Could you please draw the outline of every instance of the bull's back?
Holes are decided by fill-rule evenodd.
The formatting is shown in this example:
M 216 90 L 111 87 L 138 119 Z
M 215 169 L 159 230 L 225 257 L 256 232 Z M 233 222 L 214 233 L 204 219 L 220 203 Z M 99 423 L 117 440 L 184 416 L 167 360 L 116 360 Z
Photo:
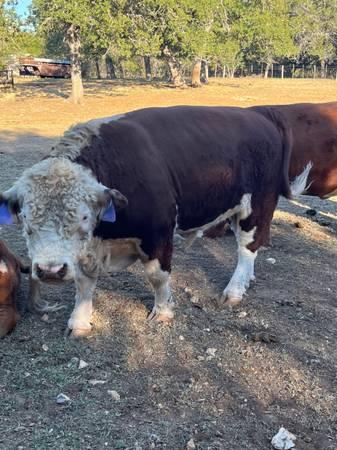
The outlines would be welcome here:
M 283 158 L 281 137 L 276 128 L 260 114 L 238 108 L 206 107 L 191 107 L 152 108 L 129 113 L 117 121 L 102 125 L 99 138 L 93 141 L 90 148 L 83 150 L 78 162 L 90 165 L 102 183 L 120 190 L 129 200 L 128 214 L 134 214 L 130 222 L 139 224 L 145 218 L 150 224 L 154 214 L 165 222 L 167 214 L 176 215 L 178 207 L 180 225 L 183 229 L 202 225 L 212 220 L 225 211 L 238 205 L 244 193 L 251 193 L 257 189 L 279 189 L 281 183 Z

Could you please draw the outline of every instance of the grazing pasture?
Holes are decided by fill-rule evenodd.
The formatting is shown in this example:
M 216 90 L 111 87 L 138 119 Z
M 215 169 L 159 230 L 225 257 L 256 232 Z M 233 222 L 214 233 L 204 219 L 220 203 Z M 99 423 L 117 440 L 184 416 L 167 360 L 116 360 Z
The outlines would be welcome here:
M 14 331 L 0 342 L 0 449 L 155 449 L 183 450 L 191 439 L 201 450 L 258 450 L 271 448 L 271 439 L 282 425 L 297 436 L 297 450 L 335 450 L 337 446 L 337 301 L 336 297 L 337 241 L 337 203 L 332 199 L 324 201 L 304 196 L 293 202 L 282 200 L 274 216 L 272 228 L 272 247 L 260 252 L 256 261 L 256 282 L 238 309 L 226 310 L 218 299 L 236 264 L 235 238 L 231 233 L 215 240 L 199 239 L 187 250 L 182 243 L 176 247 L 173 261 L 172 286 L 177 305 L 175 322 L 170 326 L 146 323 L 146 318 L 154 296 L 141 273 L 143 267 L 138 263 L 129 270 L 108 278 L 100 278 L 95 300 L 94 332 L 87 340 L 73 341 L 64 338 L 63 329 L 73 305 L 74 290 L 73 285 L 43 286 L 44 299 L 63 304 L 65 308 L 41 317 L 26 312 Z M 25 80 L 18 82 L 15 93 L 0 96 L 0 191 L 9 187 L 22 171 L 46 155 L 58 136 L 74 123 L 144 107 L 181 104 L 250 106 L 260 104 L 336 101 L 337 83 L 331 80 L 267 80 L 247 78 L 215 80 L 199 89 L 173 89 L 161 83 L 90 81 L 85 84 L 86 96 L 83 107 L 74 106 L 66 98 L 70 91 L 70 82 L 63 80 Z M 20 229 L 14 226 L 1 226 L 0 235 L 15 253 L 25 259 L 26 251 Z M 23 276 L 19 308 L 24 311 L 28 287 L 27 278 Z M 56 398 L 62 392 L 71 400 L 57 405 Z M 306 214 L 311 207 L 317 210 L 317 215 Z M 79 368 L 81 359 L 87 366 Z

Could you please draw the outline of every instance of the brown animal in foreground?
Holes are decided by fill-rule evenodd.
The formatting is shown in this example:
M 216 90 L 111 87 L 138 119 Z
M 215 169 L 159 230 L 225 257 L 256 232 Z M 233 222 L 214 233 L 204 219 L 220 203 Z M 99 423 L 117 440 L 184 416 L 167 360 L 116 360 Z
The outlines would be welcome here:
M 17 295 L 20 283 L 20 272 L 27 273 L 28 270 L 24 267 L 22 263 L 7 247 L 0 239 L 0 337 L 3 337 L 13 329 L 20 318 L 16 305 Z

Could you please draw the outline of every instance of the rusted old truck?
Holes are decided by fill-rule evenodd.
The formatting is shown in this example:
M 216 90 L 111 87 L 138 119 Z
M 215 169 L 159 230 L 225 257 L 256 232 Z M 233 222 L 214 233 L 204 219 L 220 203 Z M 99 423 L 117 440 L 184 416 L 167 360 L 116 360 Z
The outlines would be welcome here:
M 25 75 L 38 76 L 42 78 L 50 77 L 53 78 L 70 78 L 71 74 L 71 66 L 70 61 L 64 60 L 57 60 L 40 58 L 28 57 L 23 58 L 19 58 L 19 71 L 20 75 Z

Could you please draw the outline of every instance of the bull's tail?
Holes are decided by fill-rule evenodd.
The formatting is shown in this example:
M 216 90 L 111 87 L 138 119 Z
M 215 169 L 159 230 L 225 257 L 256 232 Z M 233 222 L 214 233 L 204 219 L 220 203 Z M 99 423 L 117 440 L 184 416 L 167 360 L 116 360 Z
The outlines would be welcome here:
M 309 188 L 311 183 L 308 183 L 308 177 L 311 169 L 313 165 L 314 164 L 310 161 L 305 167 L 303 171 L 297 176 L 295 178 L 290 184 L 291 198 L 297 197 L 301 194 L 305 193 L 305 191 Z

